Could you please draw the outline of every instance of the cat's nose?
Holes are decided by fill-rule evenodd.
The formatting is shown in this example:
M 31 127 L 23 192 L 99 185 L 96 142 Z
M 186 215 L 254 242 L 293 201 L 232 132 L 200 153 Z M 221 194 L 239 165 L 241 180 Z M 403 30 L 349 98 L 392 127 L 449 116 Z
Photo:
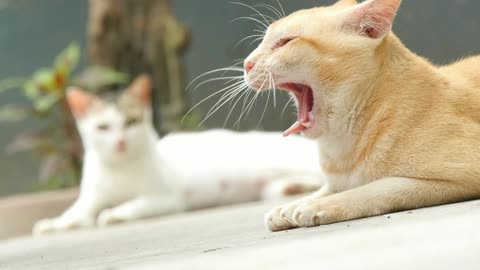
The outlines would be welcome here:
M 118 140 L 120 141 L 117 141 L 116 147 L 118 152 L 122 153 L 126 151 L 127 145 L 126 140 L 122 139 Z
M 247 73 L 248 73 L 254 68 L 255 64 L 254 62 L 250 61 L 245 61 L 244 64 L 244 68 Z

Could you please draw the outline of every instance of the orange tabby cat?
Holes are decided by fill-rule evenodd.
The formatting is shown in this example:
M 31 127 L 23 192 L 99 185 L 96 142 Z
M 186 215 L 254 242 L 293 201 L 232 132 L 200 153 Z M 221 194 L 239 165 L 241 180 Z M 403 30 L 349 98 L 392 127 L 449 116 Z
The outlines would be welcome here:
M 480 57 L 473 57 L 445 67 L 437 67 L 408 50 L 390 30 L 401 0 L 370 0 L 359 4 L 353 0 L 342 0 L 331 6 L 299 11 L 275 22 L 269 27 L 261 44 L 245 61 L 245 79 L 250 86 L 262 92 L 266 80 L 274 79 L 276 88 L 288 90 L 296 96 L 298 108 L 298 120 L 284 135 L 301 132 L 310 137 L 317 138 L 320 146 L 321 164 L 327 175 L 328 185 L 313 195 L 272 210 L 266 216 L 267 227 L 273 231 L 327 224 L 405 210 L 480 198 Z

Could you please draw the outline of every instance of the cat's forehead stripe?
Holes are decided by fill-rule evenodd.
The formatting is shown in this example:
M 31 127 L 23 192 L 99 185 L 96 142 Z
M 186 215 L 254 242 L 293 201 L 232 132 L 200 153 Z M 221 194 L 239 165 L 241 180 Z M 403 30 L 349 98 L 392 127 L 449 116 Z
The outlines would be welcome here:
M 120 95 L 115 104 L 119 111 L 123 113 L 127 116 L 129 117 L 133 117 L 137 118 L 141 117 L 143 118 L 144 109 L 144 105 L 135 97 L 131 95 L 130 96 L 127 92 L 121 95 Z

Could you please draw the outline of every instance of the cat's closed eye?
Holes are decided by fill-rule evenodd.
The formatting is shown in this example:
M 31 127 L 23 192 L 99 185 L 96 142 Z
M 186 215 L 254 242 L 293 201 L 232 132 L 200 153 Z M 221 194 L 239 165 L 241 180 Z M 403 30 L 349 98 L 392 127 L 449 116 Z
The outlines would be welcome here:
M 286 37 L 281 39 L 275 44 L 273 48 L 274 50 L 282 47 L 286 45 L 297 38 L 298 37 Z
M 99 124 L 97 127 L 98 130 L 102 131 L 106 131 L 110 129 L 110 126 L 108 124 L 102 123 L 103 124 Z
M 131 118 L 127 118 L 125 124 L 126 127 L 128 127 L 138 124 L 140 121 L 140 119 L 132 117 Z

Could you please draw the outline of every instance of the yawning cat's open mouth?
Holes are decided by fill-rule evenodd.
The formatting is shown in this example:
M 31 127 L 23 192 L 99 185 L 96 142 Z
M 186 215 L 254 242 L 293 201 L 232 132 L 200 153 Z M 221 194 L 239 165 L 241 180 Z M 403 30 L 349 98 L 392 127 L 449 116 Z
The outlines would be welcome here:
M 297 121 L 289 128 L 282 134 L 286 137 L 292 134 L 299 133 L 312 127 L 314 122 L 314 118 L 313 111 L 314 100 L 312 88 L 306 85 L 294 83 L 286 83 L 278 86 L 281 88 L 289 91 L 293 93 L 297 100 L 298 108 Z

